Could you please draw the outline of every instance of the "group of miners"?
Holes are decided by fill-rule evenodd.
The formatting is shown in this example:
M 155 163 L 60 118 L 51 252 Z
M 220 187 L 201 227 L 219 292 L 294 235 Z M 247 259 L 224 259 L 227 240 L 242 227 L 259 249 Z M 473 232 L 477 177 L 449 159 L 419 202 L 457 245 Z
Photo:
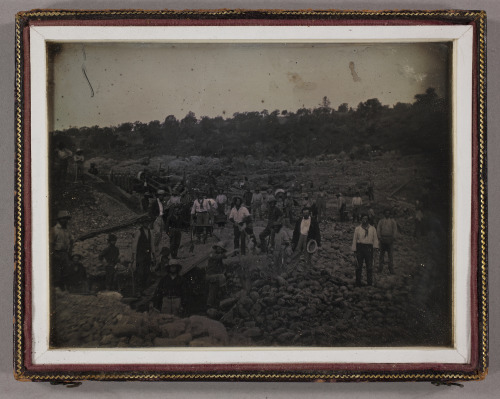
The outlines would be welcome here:
M 208 198 L 201 192 L 196 193 L 194 201 L 190 205 L 185 203 L 184 195 L 186 191 L 184 187 L 170 189 L 168 198 L 165 190 L 158 190 L 155 195 L 145 196 L 147 202 L 142 205 L 147 212 L 134 234 L 131 260 L 126 270 L 133 272 L 133 291 L 139 296 L 144 296 L 152 281 L 153 270 L 157 270 L 162 277 L 153 298 L 154 309 L 177 313 L 182 307 L 186 291 L 181 274 L 182 266 L 176 262 L 183 232 L 186 228 L 186 216 L 199 242 L 206 242 L 207 235 L 211 235 L 214 223 L 223 228 L 228 222 L 232 224 L 233 248 L 230 253 L 227 243 L 213 244 L 206 271 L 206 281 L 209 288 L 207 303 L 208 307 L 216 307 L 226 284 L 223 259 L 231 255 L 246 255 L 249 246 L 255 251 L 271 254 L 273 273 L 280 273 L 299 258 L 311 266 L 313 255 L 322 245 L 320 225 L 326 218 L 326 192 L 322 189 L 315 200 L 305 192 L 299 202 L 282 189 L 253 190 L 247 195 L 233 195 L 230 202 L 223 190 L 219 190 L 215 199 Z M 352 198 L 351 209 L 353 221 L 360 223 L 354 230 L 352 246 L 355 262 L 356 286 L 362 286 L 362 271 L 365 266 L 367 285 L 373 285 L 374 257 L 378 255 L 378 273 L 383 271 L 384 259 L 387 252 L 389 273 L 394 274 L 393 251 L 398 232 L 398 227 L 388 208 L 384 213 L 384 217 L 376 223 L 373 209 L 361 213 L 362 201 L 359 192 Z M 86 272 L 82 262 L 82 254 L 73 248 L 74 240 L 68 229 L 68 223 L 71 218 L 69 212 L 62 210 L 57 213 L 57 223 L 53 226 L 50 237 L 51 253 L 51 282 L 53 286 L 75 292 L 81 291 L 86 279 Z M 121 266 L 116 234 L 108 234 L 107 244 L 98 257 L 105 267 L 105 284 L 107 289 L 117 289 L 118 282 L 117 271 Z M 346 221 L 347 202 L 342 194 L 337 193 L 337 207 L 340 221 Z M 264 228 L 257 237 L 254 231 L 254 220 L 264 220 Z M 168 234 L 169 246 L 161 246 L 163 234 Z M 294 210 L 300 206 L 300 217 L 294 218 Z M 289 229 L 292 225 L 294 231 L 290 236 Z M 420 204 L 416 211 L 422 213 Z M 188 205 L 188 213 L 183 212 Z

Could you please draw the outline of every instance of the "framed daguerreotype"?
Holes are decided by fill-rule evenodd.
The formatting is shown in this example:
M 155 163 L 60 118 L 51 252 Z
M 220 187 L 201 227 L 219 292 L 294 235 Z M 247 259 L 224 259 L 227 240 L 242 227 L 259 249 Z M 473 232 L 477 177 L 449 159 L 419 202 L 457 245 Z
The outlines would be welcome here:
M 488 360 L 487 321 L 486 97 L 485 14 L 481 11 L 255 11 L 233 10 L 193 11 L 78 11 L 36 10 L 16 15 L 16 242 L 14 330 L 14 372 L 17 379 L 66 383 L 90 380 L 430 381 L 440 383 L 483 379 Z

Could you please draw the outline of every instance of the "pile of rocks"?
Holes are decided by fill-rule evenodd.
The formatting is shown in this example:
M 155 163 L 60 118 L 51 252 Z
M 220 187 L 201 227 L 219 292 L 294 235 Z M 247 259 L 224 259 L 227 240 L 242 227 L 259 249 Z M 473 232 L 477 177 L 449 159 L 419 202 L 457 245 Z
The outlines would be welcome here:
M 141 313 L 131 310 L 129 306 L 121 302 L 121 295 L 115 292 L 101 292 L 95 296 L 74 295 L 56 290 L 56 307 L 53 320 L 51 336 L 54 346 L 59 347 L 201 347 L 226 346 L 231 344 L 226 328 L 219 322 L 203 316 L 192 316 L 184 319 L 165 314 L 158 313 L 154 311 Z
M 312 346 L 374 346 L 419 345 L 431 335 L 435 325 L 425 318 L 416 315 L 425 313 L 425 308 L 416 296 L 428 298 L 434 285 L 422 285 L 422 271 L 418 272 L 418 248 L 406 237 L 401 239 L 395 257 L 397 275 L 388 275 L 387 266 L 382 274 L 375 271 L 375 286 L 354 287 L 355 267 L 351 247 L 353 224 L 324 225 L 323 248 L 314 256 L 312 267 L 301 261 L 290 264 L 287 271 L 280 274 L 273 273 L 269 266 L 270 259 L 253 260 L 253 269 L 247 265 L 233 265 L 228 280 L 229 285 L 238 289 L 221 302 L 219 310 L 209 314 L 228 327 L 230 334 L 240 334 L 252 340 L 254 345 L 271 346 L 275 345 Z M 242 277 L 241 266 L 246 270 L 245 284 L 241 282 Z M 263 258 L 263 254 L 252 258 Z

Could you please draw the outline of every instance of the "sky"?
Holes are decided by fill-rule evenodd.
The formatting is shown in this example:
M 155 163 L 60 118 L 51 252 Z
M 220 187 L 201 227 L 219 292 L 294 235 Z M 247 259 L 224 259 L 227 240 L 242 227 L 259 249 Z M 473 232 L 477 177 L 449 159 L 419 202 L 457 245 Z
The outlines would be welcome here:
M 441 96 L 447 95 L 450 47 L 443 43 L 384 43 L 368 44 L 312 43 L 236 44 L 228 43 L 148 44 L 67 43 L 58 45 L 49 60 L 49 130 L 61 130 L 73 126 L 115 126 L 126 122 L 164 120 L 169 114 L 181 119 L 191 110 L 198 117 L 230 117 L 236 112 L 285 110 L 293 112 L 302 107 L 311 108 L 319 106 L 324 96 L 328 97 L 334 109 L 344 102 L 355 108 L 360 102 L 376 97 L 384 104 L 391 106 L 399 102 L 413 102 L 415 94 L 423 93 L 429 87 L 434 87 Z

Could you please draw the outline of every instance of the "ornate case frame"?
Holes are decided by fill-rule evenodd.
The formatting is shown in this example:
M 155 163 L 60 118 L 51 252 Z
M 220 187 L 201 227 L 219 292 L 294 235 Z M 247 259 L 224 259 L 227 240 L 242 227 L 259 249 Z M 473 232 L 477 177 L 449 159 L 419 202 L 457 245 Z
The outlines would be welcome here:
M 19 380 L 62 382 L 89 380 L 210 380 L 267 381 L 423 381 L 446 382 L 480 380 L 487 374 L 488 351 L 486 160 L 486 17 L 483 11 L 442 10 L 426 11 L 283 11 L 279 10 L 259 11 L 231 10 L 196 11 L 155 11 L 133 10 L 98 11 L 35 10 L 19 13 L 16 18 L 16 144 L 15 221 L 16 231 L 14 297 L 14 375 Z M 159 353 L 139 353 L 135 350 L 124 350 L 116 357 L 95 361 L 98 351 L 76 354 L 74 350 L 59 354 L 49 348 L 46 335 L 37 333 L 47 327 L 47 307 L 39 306 L 48 296 L 47 284 L 40 283 L 46 276 L 47 243 L 37 226 L 47 227 L 46 186 L 37 182 L 45 176 L 36 171 L 40 166 L 43 171 L 47 154 L 44 150 L 47 115 L 45 46 L 50 41 L 115 41 L 182 40 L 189 34 L 193 40 L 201 40 L 195 31 L 169 32 L 165 35 L 164 27 L 200 27 L 211 33 L 211 40 L 242 39 L 283 41 L 290 40 L 323 40 L 339 34 L 347 41 L 385 41 L 445 40 L 453 42 L 454 54 L 452 72 L 454 185 L 453 282 L 454 346 L 449 350 L 437 351 L 427 358 L 424 348 L 401 350 L 397 357 L 382 361 L 389 351 L 365 347 L 348 357 L 320 356 L 317 350 L 293 349 L 274 361 L 277 352 L 270 348 L 228 351 L 182 352 L 187 361 L 157 361 Z M 329 32 L 314 33 L 316 27 L 334 29 Z M 241 31 L 241 27 L 258 27 L 249 33 Z M 137 28 L 150 27 L 145 35 Z

